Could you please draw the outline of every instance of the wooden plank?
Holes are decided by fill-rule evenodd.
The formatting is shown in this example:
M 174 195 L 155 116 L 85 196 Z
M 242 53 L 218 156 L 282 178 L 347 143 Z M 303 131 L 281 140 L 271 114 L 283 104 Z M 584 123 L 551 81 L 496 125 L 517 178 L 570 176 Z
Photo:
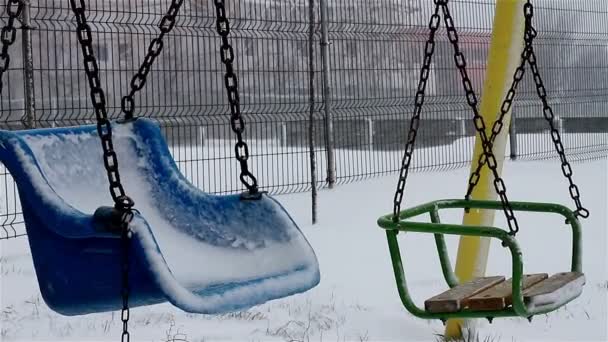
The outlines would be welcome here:
M 467 302 L 467 308 L 471 310 L 483 311 L 494 310 L 501 310 L 509 307 L 512 303 L 512 278 L 507 281 L 499 284 L 468 299 Z M 522 280 L 523 290 L 528 288 L 548 278 L 548 274 L 544 273 L 540 274 L 524 275 Z
M 524 291 L 524 299 L 526 304 L 536 307 L 541 306 L 561 305 L 580 294 L 585 283 L 585 279 L 584 274 L 577 272 L 567 272 L 556 274 Z
M 445 313 L 458 312 L 464 308 L 463 303 L 466 299 L 479 293 L 504 281 L 506 277 L 500 276 L 493 277 L 477 278 L 469 282 L 457 286 L 425 301 L 425 308 L 427 312 L 434 313 Z

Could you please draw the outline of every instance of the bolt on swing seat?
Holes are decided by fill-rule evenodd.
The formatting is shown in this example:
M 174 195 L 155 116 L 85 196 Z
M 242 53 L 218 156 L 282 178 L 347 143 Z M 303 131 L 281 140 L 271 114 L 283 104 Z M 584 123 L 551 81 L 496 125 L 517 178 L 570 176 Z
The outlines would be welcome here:
M 271 300 L 306 291 L 316 286 L 320 279 L 318 263 L 314 252 L 294 221 L 278 202 L 264 194 L 260 200 L 242 200 L 238 195 L 218 196 L 204 193 L 187 181 L 179 171 L 156 124 L 148 119 L 139 118 L 130 122 L 112 125 L 118 157 L 125 166 L 121 175 L 138 206 L 138 212 L 130 225 L 134 237 L 129 240 L 132 256 L 129 262 L 130 307 L 168 302 L 188 312 L 214 314 L 244 309 Z M 16 132 L 0 131 L 0 158 L 17 183 L 34 264 L 42 296 L 51 309 L 65 315 L 77 315 L 121 309 L 121 242 L 120 232 L 110 232 L 104 226 L 104 204 L 111 203 L 96 125 L 78 127 L 28 130 Z
M 586 280 L 582 272 L 581 249 L 581 228 L 579 220 L 569 208 L 557 204 L 522 202 L 510 202 L 514 211 L 522 211 L 559 214 L 563 216 L 571 226 L 573 235 L 572 254 L 572 263 L 569 272 L 559 273 L 550 277 L 546 274 L 523 275 L 523 256 L 517 240 L 506 231 L 500 228 L 480 226 L 466 226 L 440 223 L 439 209 L 455 209 L 460 208 L 500 210 L 503 205 L 498 201 L 490 201 L 450 199 L 435 201 L 402 211 L 397 222 L 393 221 L 393 214 L 381 217 L 377 224 L 386 231 L 390 253 L 399 294 L 402 302 L 408 311 L 420 318 L 447 320 L 453 318 L 531 317 L 535 315 L 551 312 L 565 305 L 581 295 Z M 512 278 L 506 281 L 504 276 L 478 278 L 460 285 L 452 269 L 443 235 L 476 236 L 498 239 L 509 249 L 512 257 Z M 412 299 L 407 285 L 399 243 L 397 237 L 400 232 L 410 232 L 434 234 L 443 274 L 450 290 L 428 299 L 424 308 L 418 307 Z M 429 213 L 431 222 L 414 222 L 409 219 Z

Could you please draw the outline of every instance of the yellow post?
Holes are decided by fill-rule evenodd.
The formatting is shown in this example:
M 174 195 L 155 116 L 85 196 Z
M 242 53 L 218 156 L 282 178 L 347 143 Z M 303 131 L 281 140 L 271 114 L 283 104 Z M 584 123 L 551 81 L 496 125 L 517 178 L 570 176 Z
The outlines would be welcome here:
M 513 75 L 520 61 L 520 55 L 523 49 L 523 31 L 524 27 L 523 0 L 497 0 L 492 34 L 487 64 L 485 81 L 480 110 L 487 127 L 487 135 L 491 135 L 492 125 L 500 112 L 501 105 L 512 82 Z M 489 238 L 469 237 L 462 237 L 459 246 L 455 272 L 461 283 L 485 274 L 490 243 Z M 493 176 L 485 166 L 478 184 L 471 196 L 475 199 L 493 200 L 497 198 L 493 183 Z M 472 210 L 462 218 L 465 225 L 473 225 L 492 226 L 494 219 L 494 211 L 484 210 Z M 503 159 L 497 157 L 504 155 L 508 133 L 509 113 L 505 118 L 505 125 L 495 142 L 494 147 L 498 162 L 498 170 L 502 173 Z M 456 338 L 461 337 L 462 320 L 449 320 L 447 325 L 445 334 L 446 338 Z M 480 138 L 477 136 L 473 157 L 471 172 L 475 170 L 483 150 Z

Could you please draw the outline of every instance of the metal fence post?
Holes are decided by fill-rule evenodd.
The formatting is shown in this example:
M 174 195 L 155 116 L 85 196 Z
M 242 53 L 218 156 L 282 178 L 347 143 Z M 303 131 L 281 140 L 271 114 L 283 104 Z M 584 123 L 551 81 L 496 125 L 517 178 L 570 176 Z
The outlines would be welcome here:
M 374 121 L 372 118 L 368 118 L 367 120 L 368 132 L 368 136 L 369 148 L 370 152 L 373 152 L 374 150 Z
M 322 36 L 321 41 L 323 84 L 323 97 L 325 113 L 325 132 L 326 142 L 327 164 L 327 180 L 329 189 L 333 188 L 336 182 L 335 152 L 334 143 L 333 118 L 331 108 L 332 99 L 330 77 L 329 43 L 328 24 L 328 11 L 327 0 L 320 0 L 321 32 Z
M 281 145 L 282 147 L 286 147 L 288 146 L 287 133 L 287 126 L 286 122 L 281 122 L 280 126 L 281 128 L 280 137 Z
M 556 116 L 555 119 L 556 123 L 556 127 L 560 134 L 562 134 L 565 132 L 564 129 L 564 121 L 562 117 L 560 116 Z
M 33 62 L 32 38 L 31 31 L 30 6 L 31 5 L 30 0 L 23 0 L 23 8 L 21 16 L 22 28 L 22 49 L 24 73 L 24 87 L 25 109 L 25 115 L 22 121 L 27 128 L 33 128 L 36 126 L 35 105 L 34 73 Z
M 459 132 L 461 137 L 466 137 L 467 135 L 467 120 L 463 118 L 460 118 L 459 125 Z
M 509 128 L 510 150 L 510 159 L 512 160 L 516 160 L 518 156 L 517 130 L 516 126 L 516 122 L 515 118 L 514 113 L 512 113 Z
M 315 106 L 315 86 L 314 53 L 315 11 L 314 0 L 309 0 L 309 42 L 308 46 L 309 70 L 309 130 L 309 145 L 310 165 L 311 179 L 312 223 L 317 224 L 317 182 L 316 167 L 315 144 L 314 114 Z
M 206 136 L 207 138 L 206 126 L 200 125 L 198 127 L 199 137 L 199 141 L 197 142 L 201 143 L 201 146 L 206 146 Z

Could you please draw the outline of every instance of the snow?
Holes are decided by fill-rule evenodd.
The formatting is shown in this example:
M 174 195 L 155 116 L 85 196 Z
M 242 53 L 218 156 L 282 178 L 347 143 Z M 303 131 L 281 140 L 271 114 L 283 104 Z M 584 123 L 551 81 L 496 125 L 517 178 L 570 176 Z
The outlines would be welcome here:
M 132 309 L 130 328 L 133 341 L 169 341 L 182 337 L 190 342 L 217 341 L 432 341 L 444 331 L 441 322 L 420 320 L 408 314 L 399 301 L 384 232 L 376 224 L 377 217 L 390 213 L 397 175 L 393 175 L 340 186 L 333 190 L 322 190 L 319 195 L 320 224 L 310 224 L 310 194 L 304 193 L 276 197 L 299 225 L 315 251 L 321 268 L 321 283 L 311 291 L 264 304 L 238 313 L 215 315 L 186 314 L 169 303 Z M 535 317 L 531 324 L 526 319 L 495 319 L 493 325 L 481 320 L 476 326 L 481 337 L 487 336 L 499 341 L 608 341 L 608 290 L 607 219 L 608 167 L 606 159 L 573 164 L 574 178 L 581 188 L 582 202 L 591 212 L 591 217 L 583 222 L 583 269 L 587 283 L 579 298 L 553 313 Z M 121 325 L 119 312 L 72 317 L 63 317 L 49 310 L 41 300 L 26 239 L 1 241 L 2 307 L 2 341 L 114 341 L 120 338 Z M 558 215 L 518 214 L 521 228 L 518 238 L 522 249 L 526 273 L 557 273 L 570 270 L 571 231 Z M 562 177 L 558 160 L 505 162 L 505 179 L 510 200 L 549 201 L 572 206 L 566 182 Z M 432 236 L 417 234 L 401 234 L 400 239 L 405 270 L 413 297 L 419 303 L 446 289 Z M 412 173 L 407 186 L 404 208 L 441 198 L 457 198 L 465 194 L 468 170 L 464 168 L 450 171 Z M 510 271 L 510 253 L 493 241 L 487 275 L 509 275 Z M 442 222 L 455 223 L 462 221 L 462 211 L 446 210 L 442 215 Z M 456 258 L 457 239 L 448 236 L 447 241 L 452 261 Z M 218 272 L 232 266 L 217 261 L 214 267 Z M 497 226 L 505 226 L 504 218 L 497 213 Z
M 288 251 L 298 250 L 299 245 L 291 244 L 284 246 L 280 246 L 278 253 L 276 249 L 272 247 L 262 253 L 271 255 L 268 257 L 250 256 L 246 254 L 236 256 L 225 252 L 208 255 L 203 245 L 195 252 L 185 247 L 183 255 L 169 255 L 169 259 L 161 254 L 152 234 L 143 234 L 147 227 L 141 227 L 147 225 L 139 216 L 134 223 L 134 233 L 141 241 L 153 273 L 159 277 L 158 281 L 162 290 L 170 296 L 171 301 L 184 310 L 191 312 L 212 312 L 235 305 L 231 303 L 243 303 L 250 302 L 250 298 L 260 296 L 260 293 L 281 293 L 288 289 L 298 289 L 316 282 L 318 277 L 317 270 L 310 267 L 304 267 L 295 274 L 291 273 L 267 278 L 258 283 L 226 290 L 220 293 L 214 292 L 203 294 L 195 291 L 205 285 L 243 279 L 254 279 L 260 276 L 260 269 L 267 275 L 279 273 L 292 265 L 290 260 L 277 260 L 276 256 L 289 256 Z M 217 265 L 227 271 L 219 273 L 211 267 L 193 268 L 192 262 L 197 260 L 224 260 L 229 267 Z M 171 264 L 175 266 L 176 257 L 184 264 L 178 268 L 166 268 L 166 260 L 174 259 Z M 253 265 L 260 260 L 267 260 L 266 264 Z M 179 246 L 180 240 L 168 240 Z M 184 280 L 184 271 L 186 271 L 186 280 Z M 225 254 L 230 257 L 222 259 Z M 211 269 L 211 275 L 206 272 Z
M 585 277 L 583 276 L 570 282 L 556 291 L 551 293 L 542 294 L 530 297 L 530 300 L 526 302 L 528 309 L 532 311 L 557 308 L 567 303 L 577 297 L 582 293 L 585 282 Z

